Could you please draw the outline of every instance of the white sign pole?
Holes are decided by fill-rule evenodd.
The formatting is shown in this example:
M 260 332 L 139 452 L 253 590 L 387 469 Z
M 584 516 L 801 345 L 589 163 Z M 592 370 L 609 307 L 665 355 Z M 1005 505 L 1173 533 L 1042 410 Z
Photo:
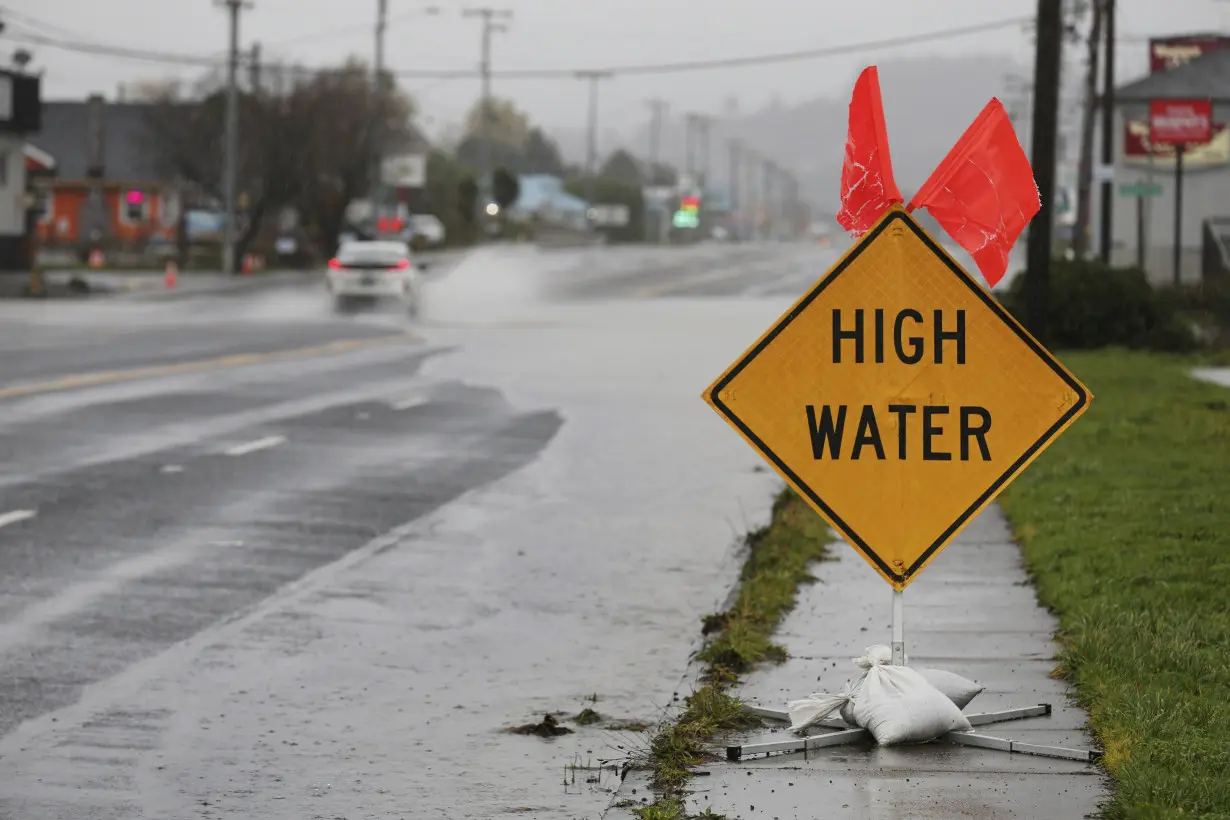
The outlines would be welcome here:
M 904 591 L 894 589 L 892 595 L 892 664 L 896 666 L 905 666 L 904 636 Z

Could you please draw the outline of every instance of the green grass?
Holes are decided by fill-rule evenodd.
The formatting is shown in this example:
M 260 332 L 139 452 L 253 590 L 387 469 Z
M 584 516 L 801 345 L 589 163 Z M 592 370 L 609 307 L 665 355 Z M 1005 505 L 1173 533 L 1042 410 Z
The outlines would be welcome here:
M 1060 616 L 1062 650 L 1060 672 L 1072 683 L 1105 750 L 1104 764 L 1117 785 L 1104 814 L 1111 820 L 1179 817 L 1230 818 L 1230 390 L 1194 381 L 1186 373 L 1197 360 L 1115 351 L 1065 355 L 1064 362 L 1096 395 L 1091 408 L 1004 494 L 1003 506 L 1021 542 L 1042 602 Z
M 697 658 L 705 665 L 701 684 L 685 701 L 684 710 L 676 720 L 663 726 L 650 740 L 649 759 L 657 800 L 634 811 L 641 820 L 685 820 L 684 791 L 693 767 L 711 758 L 710 744 L 718 734 L 756 723 L 743 712 L 741 702 L 729 693 L 730 686 L 757 663 L 785 660 L 785 652 L 770 640 L 782 617 L 794 606 L 798 586 L 813 580 L 807 570 L 813 562 L 824 559 L 829 538 L 827 525 L 791 491 L 784 491 L 776 500 L 770 525 L 748 536 L 748 557 L 741 573 L 738 598 L 728 611 L 709 616 L 704 621 L 704 632 L 710 636 Z M 720 820 L 721 816 L 707 811 L 698 817 Z

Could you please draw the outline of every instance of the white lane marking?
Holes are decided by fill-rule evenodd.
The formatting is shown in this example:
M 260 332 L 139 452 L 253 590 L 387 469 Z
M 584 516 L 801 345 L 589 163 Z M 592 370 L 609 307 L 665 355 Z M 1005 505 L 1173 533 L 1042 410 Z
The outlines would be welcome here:
M 185 468 L 181 465 L 177 464 L 167 464 L 162 466 L 161 471 L 163 473 L 179 473 L 183 472 Z
M 356 420 L 364 421 L 370 419 L 370 413 L 366 412 L 360 412 L 356 413 Z
M 407 397 L 392 404 L 393 408 L 400 411 L 411 409 L 428 404 L 429 400 L 425 397 L 420 395 L 416 395 Z
M 274 435 L 237 445 L 225 451 L 225 454 L 229 456 L 242 456 L 257 451 L 275 447 L 282 444 L 287 440 L 285 436 L 281 435 Z
M 10 512 L 0 515 L 0 527 L 6 526 L 35 517 L 37 514 L 37 510 L 15 510 Z

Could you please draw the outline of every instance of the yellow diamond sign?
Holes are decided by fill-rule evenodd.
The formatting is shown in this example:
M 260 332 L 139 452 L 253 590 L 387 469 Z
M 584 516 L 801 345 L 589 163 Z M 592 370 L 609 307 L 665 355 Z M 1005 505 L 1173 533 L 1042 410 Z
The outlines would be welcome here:
M 893 208 L 707 390 L 704 397 L 895 589 L 904 589 L 935 556 L 1089 405 L 1092 395 L 977 283 L 902 209 Z

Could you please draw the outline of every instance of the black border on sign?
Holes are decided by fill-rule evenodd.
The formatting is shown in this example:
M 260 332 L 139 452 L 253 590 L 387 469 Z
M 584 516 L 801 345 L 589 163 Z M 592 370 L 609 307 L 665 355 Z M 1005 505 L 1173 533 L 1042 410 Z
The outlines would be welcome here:
M 712 388 L 710 397 L 715 407 L 754 444 L 756 448 L 780 470 L 851 539 L 864 555 L 887 576 L 901 584 L 914 575 L 953 534 L 964 526 L 979 508 L 1003 488 L 1014 474 L 1080 412 L 1088 401 L 1087 391 L 1039 344 L 1014 321 L 988 291 L 975 281 L 940 248 L 905 211 L 896 210 L 865 236 L 844 259 L 807 294 L 793 309 Z M 720 393 L 796 318 L 859 257 L 862 251 L 894 222 L 903 222 L 949 269 L 964 284 L 1077 394 L 1077 401 L 1031 446 L 1011 465 L 902 573 L 896 573 L 874 551 L 825 501 L 793 472 L 720 398 Z

